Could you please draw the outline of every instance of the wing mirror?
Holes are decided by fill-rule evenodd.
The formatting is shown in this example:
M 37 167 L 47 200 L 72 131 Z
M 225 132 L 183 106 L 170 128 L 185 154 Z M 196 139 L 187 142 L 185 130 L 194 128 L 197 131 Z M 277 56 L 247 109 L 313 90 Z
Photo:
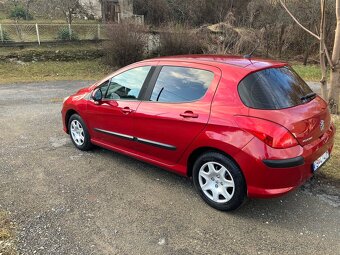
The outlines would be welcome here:
M 102 89 L 98 88 L 94 90 L 91 96 L 92 99 L 96 102 L 98 102 L 102 100 L 103 99 L 103 95 L 101 90 Z

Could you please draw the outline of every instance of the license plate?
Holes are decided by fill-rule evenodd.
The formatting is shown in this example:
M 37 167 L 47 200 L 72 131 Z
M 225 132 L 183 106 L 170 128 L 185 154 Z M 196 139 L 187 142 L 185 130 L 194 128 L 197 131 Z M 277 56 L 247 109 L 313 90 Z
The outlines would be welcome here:
M 329 158 L 330 156 L 328 151 L 327 151 L 322 155 L 315 161 L 314 162 L 312 166 L 313 167 L 313 171 L 315 171 L 319 169 Z

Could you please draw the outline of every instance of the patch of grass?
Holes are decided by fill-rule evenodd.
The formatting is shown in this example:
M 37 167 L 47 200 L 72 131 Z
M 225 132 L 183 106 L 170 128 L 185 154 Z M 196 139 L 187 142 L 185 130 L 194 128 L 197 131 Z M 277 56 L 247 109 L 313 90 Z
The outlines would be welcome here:
M 13 225 L 10 221 L 7 213 L 0 211 L 0 254 L 5 255 L 14 255 L 18 254 L 15 247 L 15 243 L 14 239 L 15 239 L 13 230 L 14 226 Z
M 0 56 L 6 56 L 13 53 L 13 52 L 25 54 L 23 53 L 28 52 L 34 51 L 37 52 L 42 52 L 54 50 L 55 51 L 71 51 L 69 52 L 78 51 L 84 51 L 89 50 L 100 49 L 102 48 L 101 44 L 99 44 L 82 42 L 80 43 L 73 43 L 62 45 L 55 46 L 51 45 L 45 45 L 43 44 L 39 46 L 32 46 L 23 48 L 19 47 L 4 47 L 0 48 Z
M 0 62 L 0 84 L 26 82 L 43 81 L 64 80 L 97 80 L 114 71 L 113 69 L 105 65 L 99 60 L 84 60 L 80 61 L 62 62 L 55 61 L 37 62 L 33 63 L 31 62 L 27 63 L 17 62 Z
M 3 12 L 2 15 L 0 12 L 0 23 L 5 24 L 13 24 L 17 23 L 22 24 L 36 24 L 34 23 L 43 24 L 67 24 L 66 20 L 64 19 L 43 19 L 23 20 L 17 20 L 17 21 L 8 18 L 8 14 L 7 14 Z M 96 20 L 90 20 L 78 19 L 74 19 L 72 23 L 73 24 L 100 24 L 100 22 Z
M 309 65 L 305 66 L 301 64 L 293 64 L 292 66 L 295 71 L 306 81 L 313 81 L 317 82 L 320 81 L 321 77 L 321 71 L 319 66 L 317 65 Z
M 336 184 L 340 186 L 340 116 L 332 115 L 332 118 L 337 130 L 336 136 L 335 138 L 335 142 L 331 156 L 331 159 L 321 168 L 319 173 L 318 174 L 327 179 L 329 179 L 336 183 Z

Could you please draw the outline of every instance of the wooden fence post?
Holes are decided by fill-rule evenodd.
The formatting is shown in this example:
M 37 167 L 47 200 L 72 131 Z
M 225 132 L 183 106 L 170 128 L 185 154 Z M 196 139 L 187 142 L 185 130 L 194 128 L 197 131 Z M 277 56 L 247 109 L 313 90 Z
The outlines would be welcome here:
M 0 38 L 2 43 L 4 43 L 4 36 L 2 28 L 2 26 L 0 23 Z
M 101 27 L 100 29 L 100 24 L 98 24 L 98 28 L 97 33 L 98 40 L 100 40 L 101 34 L 101 30 L 100 32 Z
M 71 24 L 70 23 L 68 24 L 69 30 L 69 39 L 72 40 L 72 33 Z
M 36 22 L 36 32 L 37 36 L 38 44 L 41 45 L 40 38 L 39 30 L 38 25 Z

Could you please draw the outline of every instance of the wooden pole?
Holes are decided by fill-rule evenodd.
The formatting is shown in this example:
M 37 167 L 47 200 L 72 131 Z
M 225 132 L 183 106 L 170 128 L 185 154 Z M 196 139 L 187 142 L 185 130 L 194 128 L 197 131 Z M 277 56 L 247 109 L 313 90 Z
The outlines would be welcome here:
M 41 45 L 40 38 L 39 30 L 38 25 L 36 22 L 36 32 L 37 36 L 38 44 Z
M 2 42 L 3 44 L 4 42 L 4 36 L 2 28 L 2 26 L 0 23 L 0 38 Z

